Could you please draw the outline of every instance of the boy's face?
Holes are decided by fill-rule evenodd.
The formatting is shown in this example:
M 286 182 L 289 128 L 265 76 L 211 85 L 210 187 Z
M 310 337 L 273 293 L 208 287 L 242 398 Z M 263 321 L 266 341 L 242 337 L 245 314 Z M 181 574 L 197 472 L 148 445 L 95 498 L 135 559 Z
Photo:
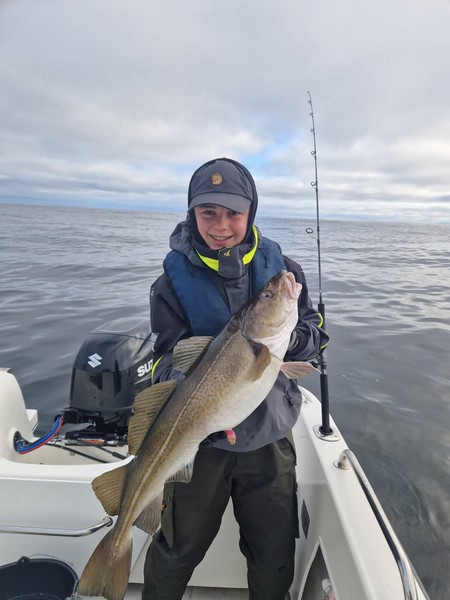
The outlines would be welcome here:
M 242 243 L 246 236 L 250 207 L 243 213 L 239 213 L 218 205 L 210 204 L 204 204 L 194 207 L 194 211 L 198 229 L 203 239 L 208 247 L 214 250 L 219 250 L 223 248 L 230 248 L 238 245 Z

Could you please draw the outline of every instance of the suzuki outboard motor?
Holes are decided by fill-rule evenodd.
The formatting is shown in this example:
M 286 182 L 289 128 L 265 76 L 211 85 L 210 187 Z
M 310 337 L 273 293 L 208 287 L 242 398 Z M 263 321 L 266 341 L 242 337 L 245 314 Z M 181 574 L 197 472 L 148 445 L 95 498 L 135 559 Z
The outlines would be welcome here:
M 70 397 L 70 408 L 64 412 L 64 423 L 85 423 L 86 427 L 66 432 L 66 438 L 78 439 L 87 436 L 94 442 L 97 437 L 100 441 L 121 440 L 126 437 L 132 404 L 137 394 L 151 384 L 152 354 L 151 334 L 148 319 L 125 317 L 102 325 L 90 333 L 82 344 L 74 363 L 72 374 Z

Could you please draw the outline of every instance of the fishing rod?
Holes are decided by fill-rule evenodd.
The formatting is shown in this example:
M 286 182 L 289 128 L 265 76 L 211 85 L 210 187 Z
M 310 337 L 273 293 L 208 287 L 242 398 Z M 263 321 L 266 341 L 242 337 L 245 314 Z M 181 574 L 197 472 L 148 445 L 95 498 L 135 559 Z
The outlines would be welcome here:
M 319 197 L 318 173 L 316 137 L 314 116 L 312 100 L 310 92 L 308 91 L 310 110 L 310 115 L 312 122 L 311 132 L 313 136 L 313 150 L 310 152 L 314 159 L 315 178 L 310 185 L 315 189 L 316 207 L 316 236 L 318 260 L 319 298 L 318 309 L 322 318 L 322 327 L 325 328 L 325 306 L 322 295 L 322 276 L 321 261 L 320 228 Z M 322 424 L 319 429 L 321 436 L 330 436 L 333 432 L 330 426 L 329 399 L 328 380 L 326 352 L 324 347 L 318 358 L 321 372 L 320 377 L 322 417 Z M 313 229 L 308 227 L 306 231 L 309 235 L 313 234 Z

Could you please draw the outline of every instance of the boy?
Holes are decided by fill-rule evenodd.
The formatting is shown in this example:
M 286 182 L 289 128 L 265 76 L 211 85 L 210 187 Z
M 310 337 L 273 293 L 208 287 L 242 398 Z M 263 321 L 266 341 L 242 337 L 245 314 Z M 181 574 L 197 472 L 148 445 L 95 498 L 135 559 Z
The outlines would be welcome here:
M 143 600 L 176 600 L 181 599 L 195 567 L 203 558 L 219 529 L 222 516 L 230 497 L 240 529 L 240 548 L 248 562 L 249 600 L 282 600 L 288 592 L 294 573 L 295 538 L 298 534 L 294 448 L 288 438 L 300 412 L 301 395 L 295 383 L 280 374 L 271 392 L 260 406 L 242 423 L 234 428 L 237 442 L 232 446 L 221 431 L 212 435 L 201 444 L 195 460 L 191 483 L 170 483 L 165 486 L 161 527 L 149 548 L 144 569 Z M 293 272 L 302 289 L 299 299 L 299 320 L 292 334 L 285 360 L 309 360 L 317 356 L 329 339 L 321 327 L 321 316 L 312 308 L 302 268 L 282 254 L 278 244 L 262 236 L 254 224 L 258 201 L 254 180 L 246 168 L 234 160 L 223 158 L 207 162 L 194 172 L 189 185 L 187 219 L 176 227 L 170 239 L 171 250 L 164 262 L 164 272 L 152 286 L 150 297 L 155 362 L 153 382 L 181 377 L 171 366 L 171 352 L 179 340 L 195 335 L 217 335 L 236 311 L 282 269 Z

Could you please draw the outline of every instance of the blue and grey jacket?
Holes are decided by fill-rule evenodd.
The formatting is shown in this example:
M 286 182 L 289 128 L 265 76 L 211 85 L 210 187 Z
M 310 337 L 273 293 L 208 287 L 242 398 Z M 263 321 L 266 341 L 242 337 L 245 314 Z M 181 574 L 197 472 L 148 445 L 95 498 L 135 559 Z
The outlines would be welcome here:
M 328 340 L 328 336 L 321 328 L 321 316 L 313 307 L 309 297 L 304 273 L 299 265 L 282 254 L 278 244 L 262 236 L 254 225 L 252 242 L 234 248 L 228 257 L 235 263 L 234 267 L 223 266 L 224 257 L 215 260 L 201 254 L 192 244 L 192 229 L 188 219 L 177 226 L 170 239 L 171 250 L 164 263 L 164 272 L 152 285 L 150 297 L 152 331 L 154 335 L 154 348 L 155 366 L 153 376 L 154 383 L 177 377 L 171 365 L 171 357 L 173 349 L 179 340 L 196 335 L 217 335 L 236 311 L 265 285 L 270 278 L 284 268 L 292 272 L 303 288 L 299 298 L 299 317 L 285 360 L 309 360 L 317 356 Z M 235 428 L 237 443 L 231 447 L 227 440 L 216 440 L 213 446 L 232 451 L 251 451 L 282 438 L 292 429 L 299 415 L 302 399 L 295 382 L 280 373 L 274 387 L 264 401 L 249 417 Z

